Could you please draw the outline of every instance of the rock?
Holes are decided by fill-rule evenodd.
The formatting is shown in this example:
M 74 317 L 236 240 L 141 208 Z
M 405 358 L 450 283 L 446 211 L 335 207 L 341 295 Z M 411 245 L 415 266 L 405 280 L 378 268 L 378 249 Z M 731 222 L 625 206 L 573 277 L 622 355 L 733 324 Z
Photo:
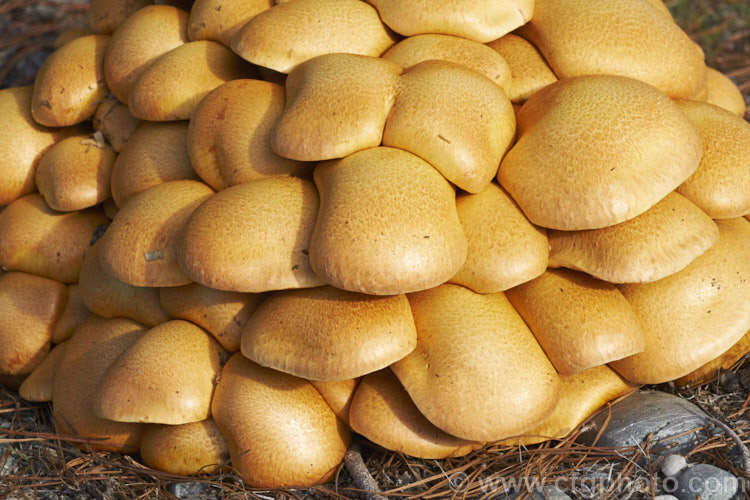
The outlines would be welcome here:
M 676 476 L 683 470 L 687 467 L 687 462 L 685 458 L 681 455 L 674 454 L 670 454 L 665 456 L 662 461 L 660 467 L 661 472 L 667 477 L 672 477 Z
M 680 500 L 678 499 L 672 495 L 659 495 L 654 497 L 654 500 Z
M 195 500 L 204 498 L 205 494 L 205 484 L 198 482 L 185 482 L 183 483 L 173 483 L 168 486 L 169 492 L 180 499 L 188 499 Z
M 697 464 L 686 469 L 677 477 L 677 489 L 672 493 L 680 500 L 730 500 L 737 494 L 739 487 L 739 481 L 735 476 L 724 470 L 712 465 L 704 464 Z
M 587 445 L 593 445 L 597 435 L 609 415 L 611 419 L 595 445 L 606 447 L 623 447 L 642 446 L 651 433 L 650 451 L 652 456 L 668 454 L 687 454 L 698 442 L 695 434 L 699 432 L 704 440 L 706 432 L 700 428 L 707 424 L 708 416 L 695 405 L 679 397 L 656 391 L 639 391 L 611 406 L 611 417 L 606 410 L 598 414 L 590 423 L 587 430 L 579 436 L 578 441 Z M 687 431 L 700 429 L 692 433 Z

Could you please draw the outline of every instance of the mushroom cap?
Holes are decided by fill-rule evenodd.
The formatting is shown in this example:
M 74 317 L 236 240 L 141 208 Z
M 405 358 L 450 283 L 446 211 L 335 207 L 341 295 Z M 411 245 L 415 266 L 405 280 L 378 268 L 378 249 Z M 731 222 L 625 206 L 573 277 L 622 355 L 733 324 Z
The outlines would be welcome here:
M 188 121 L 178 121 L 176 122 L 146 122 L 138 128 L 123 147 L 114 164 L 111 183 L 112 197 L 118 207 L 122 207 L 136 194 L 152 186 L 175 180 L 201 180 L 191 165 L 187 150 Z
M 296 486 L 309 486 L 326 482 L 334 476 L 345 453 L 351 438 L 349 430 L 334 414 L 314 387 L 304 380 L 257 365 L 237 352 L 229 360 L 224 367 L 213 398 L 212 409 L 215 421 L 228 441 L 233 467 L 250 487 L 273 488 Z
M 305 161 L 315 161 L 339 158 L 367 148 L 378 146 L 382 141 L 385 124 L 397 95 L 402 70 L 397 64 L 381 59 L 350 54 L 333 53 L 317 57 L 299 65 L 289 75 L 286 81 L 286 104 L 271 138 L 271 146 L 280 156 Z
M 226 354 L 212 336 L 197 326 L 182 320 L 174 320 L 156 326 L 143 335 L 112 363 L 99 382 L 94 401 L 94 411 L 100 417 L 121 422 L 161 423 L 174 425 L 203 420 L 211 415 L 210 408 L 215 382 Z
M 214 193 L 203 183 L 191 180 L 177 180 L 153 186 L 135 195 L 116 215 L 102 240 L 99 260 L 103 270 L 118 280 L 134 286 L 176 286 L 188 284 L 192 281 L 182 270 L 177 259 L 179 237 L 186 222 L 195 209 Z
M 404 295 L 380 297 L 344 291 L 329 286 L 309 289 L 283 291 L 274 294 L 259 306 L 244 328 L 241 345 L 243 355 L 262 365 L 306 379 L 335 381 L 355 378 L 384 368 L 415 350 L 417 335 L 409 303 Z
M 214 89 L 227 81 L 243 78 L 251 78 L 257 75 L 257 71 L 230 50 L 217 42 L 202 40 L 180 45 L 163 55 L 141 73 L 135 82 L 128 96 L 128 106 L 134 117 L 154 121 L 165 121 L 190 119 L 201 100 Z
M 671 18 L 649 1 L 639 0 L 624 2 L 617 0 L 535 0 L 533 19 L 518 33 L 536 45 L 560 79 L 581 75 L 600 74 L 617 75 L 636 79 L 650 84 L 673 98 L 688 98 L 698 93 L 705 83 L 706 71 L 703 53 Z
M 750 351 L 750 329 L 742 338 L 729 349 L 714 359 L 710 361 L 688 374 L 675 380 L 676 384 L 681 387 L 688 386 L 695 386 L 707 382 L 717 375 L 719 371 L 723 370 L 725 371 L 730 369 Z
M 63 310 L 53 330 L 51 339 L 53 343 L 58 344 L 70 337 L 77 328 L 90 316 L 91 312 L 86 306 L 82 299 L 80 292 L 80 287 L 77 282 L 66 287 L 66 295 L 67 299 Z
M 716 69 L 708 67 L 707 72 L 706 86 L 707 94 L 707 103 L 713 104 L 729 111 L 743 118 L 746 111 L 746 104 L 741 92 L 735 83 L 728 77 Z
M 291 0 L 279 4 L 253 17 L 236 33 L 231 48 L 245 60 L 286 74 L 297 65 L 316 56 L 333 53 L 347 53 L 378 57 L 395 43 L 395 37 L 383 24 L 376 10 L 364 2 L 356 0 Z
M 491 0 L 484 0 L 469 2 L 457 2 L 449 0 L 367 0 L 377 8 L 384 22 L 392 29 L 402 35 L 409 36 L 427 33 L 438 33 L 458 36 L 485 43 L 500 37 L 529 21 L 534 7 L 534 0 L 514 0 L 498 2 Z
M 320 163 L 315 169 L 314 178 L 321 195 L 321 205 L 309 249 L 312 267 L 320 278 L 337 288 L 376 295 L 391 295 L 430 288 L 445 282 L 458 271 L 465 261 L 467 249 L 466 238 L 457 216 L 454 190 L 438 171 L 417 156 L 395 148 L 379 147 L 361 151 L 339 160 Z
M 116 156 L 115 152 L 104 143 L 98 144 L 89 136 L 78 136 L 67 137 L 49 148 L 39 162 L 35 175 L 37 187 L 47 203 L 54 210 L 67 212 L 85 209 L 98 204 L 110 197 L 110 186 L 112 169 Z
M 31 114 L 38 123 L 47 126 L 55 127 L 75 125 L 92 117 L 100 101 L 106 97 L 108 89 L 104 81 L 104 72 L 103 67 L 105 50 L 110 39 L 108 35 L 88 35 L 74 40 L 54 51 L 41 66 L 35 78 L 31 106 Z
M 483 190 L 495 176 L 501 160 L 513 141 L 516 122 L 511 103 L 503 91 L 488 78 L 460 65 L 444 61 L 431 60 L 422 62 L 405 71 L 400 80 L 400 90 L 387 120 L 383 134 L 383 145 L 404 149 L 426 160 L 450 181 L 462 189 L 474 193 Z
M 703 154 L 697 169 L 689 178 L 678 187 L 677 191 L 704 210 L 711 218 L 718 219 L 734 218 L 750 213 L 750 124 L 735 114 L 712 104 L 684 100 L 676 102 L 678 106 L 689 119 L 698 131 L 702 142 Z
M 451 278 L 449 282 L 462 285 L 479 293 L 492 293 L 505 290 L 539 276 L 546 270 L 549 253 L 549 246 L 545 229 L 532 225 L 515 202 L 504 190 L 494 183 L 490 183 L 482 192 L 474 194 L 462 193 L 457 196 L 456 201 L 458 216 L 467 238 L 468 246 L 466 261 L 458 273 Z
M 570 375 L 643 351 L 645 344 L 644 335 L 630 305 L 614 285 L 575 271 L 560 269 L 549 270 L 537 278 L 506 291 L 506 296 L 527 324 L 560 375 Z
M 128 104 L 129 95 L 138 77 L 160 57 L 175 48 L 189 41 L 187 33 L 188 12 L 171 6 L 163 5 L 153 5 L 142 8 L 128 17 L 112 36 L 112 41 L 104 59 L 104 75 L 109 89 L 118 100 Z
M 650 85 L 632 79 L 609 75 L 590 75 L 564 79 L 542 89 L 530 98 L 517 114 L 519 140 L 502 161 L 498 173 L 498 181 L 518 203 L 531 222 L 548 228 L 566 230 L 593 229 L 617 224 L 641 214 L 677 187 L 696 170 L 701 156 L 700 138 L 689 120 L 670 99 Z
M 523 103 L 532 95 L 542 88 L 559 80 L 536 47 L 525 39 L 513 34 L 509 33 L 486 45 L 500 54 L 509 66 L 511 76 L 510 89 L 505 92 L 513 103 Z
M 114 32 L 124 21 L 138 10 L 155 2 L 152 0 L 120 0 L 116 1 L 108 0 L 90 0 L 87 12 L 88 22 L 88 26 L 94 33 L 109 34 Z
M 260 292 L 279 289 L 318 286 L 324 284 L 313 272 L 309 262 L 308 251 L 310 239 L 318 209 L 319 199 L 316 189 L 310 181 L 291 177 L 272 177 L 237 185 L 219 192 L 198 208 L 186 223 L 182 233 L 179 254 L 180 263 L 186 275 L 198 282 L 212 288 L 242 292 Z
M 142 424 L 116 422 L 98 417 L 93 411 L 95 391 L 101 378 L 111 363 L 146 331 L 139 323 L 124 318 L 104 319 L 91 316 L 74 334 L 66 343 L 66 347 L 56 371 L 53 389 L 53 416 L 57 432 L 83 438 L 92 438 L 87 443 L 72 442 L 73 445 L 83 449 L 93 449 L 126 453 L 137 453 L 144 428 Z
M 265 295 L 216 290 L 196 283 L 178 287 L 166 287 L 160 289 L 160 302 L 166 312 L 174 318 L 187 320 L 205 329 L 215 337 L 225 350 L 231 353 L 239 351 L 242 331 L 250 317 L 264 299 Z
M 188 35 L 191 40 L 212 40 L 221 43 L 230 48 L 234 36 L 247 22 L 258 14 L 274 6 L 275 0 L 196 0 L 191 8 L 188 29 Z
M 612 368 L 629 381 L 635 383 L 661 383 L 682 377 L 715 358 L 717 354 L 729 350 L 750 328 L 750 240 L 745 233 L 722 221 L 717 221 L 721 236 L 715 244 L 681 271 L 653 283 L 621 285 L 620 290 L 633 308 L 645 335 L 646 344 L 644 352 L 611 363 Z
M 78 280 L 85 249 L 89 244 L 96 228 L 107 221 L 99 207 L 93 207 L 82 211 L 62 213 L 51 210 L 39 194 L 31 194 L 15 200 L 0 213 L 0 265 L 8 270 L 21 271 L 67 283 L 72 283 Z
M 388 368 L 366 375 L 362 380 L 354 395 L 349 415 L 352 429 L 371 441 L 389 450 L 424 459 L 438 459 L 463 456 L 482 446 L 482 443 L 472 442 L 449 435 L 432 424 L 419 411 L 395 375 Z
M 178 425 L 150 424 L 146 425 L 140 445 L 140 454 L 144 464 L 149 467 L 173 474 L 187 475 L 204 474 L 212 474 L 218 471 L 229 458 L 229 448 L 226 440 L 221 433 L 213 420 L 209 418 L 205 420 Z
M 100 317 L 107 318 L 124 317 L 132 319 L 148 327 L 152 327 L 169 320 L 169 316 L 162 307 L 159 300 L 159 289 L 155 288 L 135 286 L 124 283 L 104 271 L 100 263 L 100 257 L 101 241 L 97 241 L 94 245 L 89 246 L 86 250 L 79 278 L 79 291 L 82 299 L 87 308 Z
M 139 126 L 143 124 L 143 121 L 133 117 L 126 105 L 113 98 L 106 100 L 99 105 L 92 119 L 92 124 L 95 131 L 100 131 L 115 152 L 119 153 L 132 134 Z
M 507 441 L 507 445 L 532 445 L 552 439 L 561 439 L 568 435 L 601 407 L 610 401 L 636 389 L 614 371 L 606 365 L 593 367 L 572 375 L 561 376 L 560 397 L 551 415 L 537 426 L 524 432 L 524 436 Z
M 477 42 L 456 36 L 436 34 L 424 34 L 409 37 L 394 45 L 383 54 L 382 58 L 392 61 L 406 70 L 419 63 L 426 60 L 441 60 L 463 65 L 491 79 L 502 88 L 506 95 L 510 94 L 511 76 L 511 68 L 502 56 L 489 47 Z
M 64 285 L 53 280 L 20 272 L 8 272 L 0 275 L 0 374 L 21 375 L 30 373 L 46 357 L 50 347 L 52 332 L 64 308 L 66 299 L 66 290 Z
M 550 250 L 549 267 L 566 267 L 583 271 L 602 280 L 615 283 L 650 282 L 670 275 L 682 269 L 716 242 L 718 238 L 718 229 L 710 217 L 693 203 L 676 192 L 672 192 L 639 216 L 619 224 L 599 229 L 576 231 L 548 231 Z
M 76 128 L 50 129 L 35 122 L 31 115 L 31 105 L 32 87 L 15 87 L 0 90 L 0 115 L 4 116 L 0 123 L 0 179 L 0 206 L 7 205 L 16 199 L 35 191 L 35 170 L 43 153 L 56 142 L 66 136 L 81 132 Z
M 312 384 L 321 395 L 334 413 L 341 421 L 349 425 L 349 412 L 351 403 L 361 378 L 356 378 L 338 381 L 322 381 L 308 380 Z
M 68 342 L 63 342 L 54 346 L 44 358 L 24 380 L 18 389 L 19 396 L 28 401 L 41 402 L 52 401 L 53 389 L 55 376 L 60 359 L 61 360 Z
M 194 169 L 203 180 L 217 191 L 238 184 L 275 175 L 310 176 L 312 171 L 311 165 L 282 157 L 273 151 L 270 142 L 274 127 L 285 105 L 285 91 L 283 86 L 259 80 L 233 80 L 222 85 L 207 95 L 200 103 L 190 122 L 188 133 L 187 150 Z
M 487 442 L 518 434 L 540 422 L 552 412 L 558 398 L 559 376 L 530 331 L 503 293 L 481 295 L 459 285 L 448 284 L 408 295 L 417 328 L 418 342 L 414 352 L 390 366 L 418 408 L 435 426 L 448 433 L 464 439 Z

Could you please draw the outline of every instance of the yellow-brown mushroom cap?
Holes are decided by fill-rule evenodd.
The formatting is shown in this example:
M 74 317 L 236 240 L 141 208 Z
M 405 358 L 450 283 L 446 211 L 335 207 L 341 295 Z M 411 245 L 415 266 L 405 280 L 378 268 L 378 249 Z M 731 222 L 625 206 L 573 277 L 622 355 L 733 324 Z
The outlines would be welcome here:
M 108 0 L 90 0 L 87 12 L 88 27 L 95 33 L 110 34 L 116 30 L 124 21 L 138 10 L 153 3 L 153 0 L 120 0 L 116 1 Z
M 513 103 L 523 103 L 538 90 L 557 81 L 557 77 L 537 49 L 528 41 L 516 35 L 510 33 L 487 44 L 491 48 L 500 54 L 509 66 L 511 71 L 510 90 L 505 92 Z
M 215 382 L 226 354 L 217 342 L 205 331 L 191 323 L 181 320 L 174 320 L 162 324 L 149 330 L 135 342 L 111 364 L 99 383 L 94 400 L 94 412 L 100 417 L 121 422 L 161 423 L 174 425 L 203 420 L 211 415 L 210 408 Z
M 65 305 L 61 315 L 55 325 L 51 339 L 53 343 L 58 344 L 69 338 L 72 334 L 89 316 L 91 312 L 84 303 L 80 293 L 80 286 L 77 282 L 66 287 L 66 298 Z
M 146 425 L 140 445 L 140 454 L 144 464 L 152 468 L 175 474 L 187 475 L 216 473 L 229 458 L 229 446 L 213 420 L 209 418 L 201 421 L 177 425 L 153 424 Z
M 651 86 L 633 79 L 609 75 L 588 75 L 561 80 L 540 90 L 527 101 L 518 113 L 518 141 L 503 160 L 498 172 L 498 181 L 518 203 L 531 222 L 548 228 L 566 230 L 593 229 L 617 224 L 641 214 L 677 187 L 695 171 L 701 158 L 700 139 L 694 127 L 673 101 Z
M 24 380 L 18 390 L 19 395 L 24 399 L 28 401 L 41 402 L 52 400 L 54 382 L 55 376 L 59 362 L 63 355 L 67 342 L 63 342 L 52 348 L 42 361 Z
M 688 374 L 675 380 L 676 384 L 681 387 L 688 386 L 696 386 L 711 380 L 711 379 L 720 374 L 723 369 L 725 371 L 730 369 L 750 351 L 750 329 L 740 340 L 729 349 L 714 359 L 710 361 Z
M 318 391 L 331 409 L 341 421 L 349 425 L 349 415 L 350 405 L 361 378 L 357 378 L 338 381 L 322 381 L 308 380 Z
M 230 48 L 233 38 L 236 34 L 247 22 L 258 14 L 274 6 L 275 0 L 196 0 L 191 8 L 188 29 L 188 34 L 191 40 L 211 40 L 219 42 Z
M 322 484 L 334 477 L 351 438 L 347 428 L 334 414 L 314 387 L 304 380 L 257 365 L 237 352 L 225 365 L 213 399 L 212 408 L 214 419 L 229 443 L 232 465 L 250 487 L 273 488 Z
M 95 131 L 100 131 L 111 146 L 114 151 L 119 153 L 132 134 L 139 126 L 143 124 L 143 121 L 133 117 L 126 105 L 113 98 L 106 100 L 99 105 L 92 119 L 92 125 Z
M 713 104 L 729 111 L 741 117 L 745 116 L 746 104 L 741 92 L 735 83 L 728 77 L 719 71 L 709 67 L 707 73 L 706 85 L 707 95 L 707 103 Z
M 343 380 L 355 378 L 386 367 L 410 353 L 416 345 L 417 335 L 408 301 L 404 295 L 378 297 L 340 290 L 332 287 L 320 287 L 309 289 L 278 292 L 261 304 L 246 325 L 242 337 L 242 354 L 259 364 L 303 378 L 317 380 Z

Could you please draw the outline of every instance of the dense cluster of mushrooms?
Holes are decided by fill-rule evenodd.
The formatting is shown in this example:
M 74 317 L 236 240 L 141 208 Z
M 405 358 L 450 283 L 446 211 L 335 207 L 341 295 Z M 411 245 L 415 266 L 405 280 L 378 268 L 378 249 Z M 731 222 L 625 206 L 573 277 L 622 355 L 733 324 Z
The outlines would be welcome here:
M 703 53 L 674 22 L 660 0 L 434 0 L 204 0 L 154 3 L 150 0 L 91 0 L 88 29 L 64 34 L 29 88 L 0 89 L 0 378 L 29 401 L 50 401 L 58 433 L 85 438 L 94 449 L 140 454 L 146 465 L 183 475 L 215 470 L 229 459 L 250 487 L 310 486 L 328 481 L 338 468 L 354 431 L 385 448 L 424 458 L 462 456 L 492 441 L 529 444 L 565 436 L 600 406 L 641 384 L 698 382 L 750 351 L 750 132 L 742 96 L 727 77 L 705 65 Z

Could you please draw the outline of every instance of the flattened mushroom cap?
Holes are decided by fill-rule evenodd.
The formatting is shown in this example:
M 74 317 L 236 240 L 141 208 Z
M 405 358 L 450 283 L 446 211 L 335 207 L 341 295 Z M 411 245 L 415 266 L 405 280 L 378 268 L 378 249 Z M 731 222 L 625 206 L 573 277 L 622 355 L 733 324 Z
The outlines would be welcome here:
M 746 104 L 741 92 L 735 83 L 728 77 L 719 71 L 709 67 L 707 73 L 706 87 L 707 93 L 707 103 L 713 104 L 729 111 L 741 117 L 745 116 Z
M 191 8 L 188 29 L 188 34 L 191 40 L 211 40 L 219 42 L 230 48 L 234 36 L 247 22 L 258 14 L 274 6 L 275 0 L 196 0 Z
M 24 400 L 39 402 L 52 401 L 53 389 L 55 376 L 59 362 L 63 355 L 67 342 L 62 342 L 52 348 L 40 364 L 36 366 L 32 372 L 24 380 L 18 389 L 19 394 Z
M 676 192 L 672 192 L 641 215 L 619 224 L 599 229 L 576 231 L 548 231 L 550 250 L 550 267 L 566 267 L 583 271 L 605 281 L 613 283 L 648 282 L 657 280 L 679 271 L 716 242 L 719 234 L 715 223 L 697 206 Z
M 377 8 L 384 22 L 395 31 L 406 36 L 428 33 L 438 33 L 454 35 L 485 43 L 500 37 L 529 21 L 534 7 L 534 0 L 510 0 L 504 1 L 482 0 L 470 2 L 457 2 L 449 0 L 432 1 L 424 0 L 367 0 Z
M 210 407 L 215 381 L 226 353 L 210 335 L 200 328 L 186 321 L 174 320 L 162 324 L 151 329 L 130 346 L 128 350 L 112 362 L 99 383 L 94 400 L 94 412 L 100 417 L 121 422 L 161 423 L 174 425 L 203 420 L 211 416 Z
M 632 383 L 661 383 L 684 376 L 720 355 L 737 342 L 750 328 L 750 239 L 741 231 L 722 221 L 717 221 L 720 233 L 719 241 L 681 271 L 653 283 L 621 285 L 620 290 L 631 305 L 644 331 L 646 343 L 644 352 L 611 363 L 611 367 Z
M 175 474 L 187 475 L 216 473 L 229 458 L 229 449 L 226 441 L 213 420 L 209 418 L 201 421 L 177 425 L 151 424 L 146 425 L 140 445 L 140 455 L 146 465 L 152 468 Z
M 747 354 L 750 350 L 750 329 L 741 339 L 728 350 L 717 357 L 688 374 L 675 380 L 676 384 L 681 387 L 688 386 L 695 386 L 709 381 L 720 373 L 721 370 L 728 370 Z
M 374 8 L 359 0 L 291 0 L 279 4 L 253 17 L 236 34 L 232 42 L 232 50 L 248 61 L 286 74 L 300 63 L 322 54 L 345 53 L 378 57 L 395 42 L 395 36 L 383 24 Z
M 309 262 L 308 251 L 310 238 L 318 210 L 319 196 L 311 181 L 290 177 L 272 177 L 240 184 L 219 192 L 199 207 L 188 220 L 182 232 L 179 253 L 180 264 L 186 275 L 205 286 L 222 290 L 245 292 L 261 292 L 271 290 L 317 286 L 324 284 L 313 272 Z
M 569 375 L 641 352 L 645 344 L 644 336 L 632 308 L 614 285 L 574 271 L 561 269 L 548 271 L 533 280 L 506 291 L 506 296 L 525 321 L 557 370 L 562 375 Z
M 126 105 L 113 98 L 106 100 L 99 105 L 92 119 L 92 124 L 95 131 L 100 131 L 111 146 L 114 151 L 119 153 L 132 134 L 139 126 L 143 124 L 143 121 L 133 117 Z
M 338 381 L 322 381 L 308 380 L 323 397 L 328 405 L 340 420 L 349 425 L 349 412 L 352 399 L 362 378 L 357 378 Z
M 417 335 L 409 303 L 404 295 L 380 297 L 344 291 L 329 286 L 309 289 L 277 292 L 260 305 L 246 325 L 242 337 L 242 354 L 260 364 L 306 379 L 333 381 L 351 379 L 386 367 L 410 353 L 416 345 Z
M 437 428 L 420 413 L 399 381 L 388 368 L 366 375 L 362 380 L 353 398 L 350 413 L 350 420 L 353 430 L 375 443 L 389 450 L 420 458 L 431 459 L 438 459 L 463 456 L 482 446 L 482 443 L 469 441 L 452 436 Z
M 116 30 L 125 20 L 138 10 L 153 3 L 153 0 L 120 0 L 116 1 L 108 0 L 91 0 L 87 11 L 88 23 L 89 28 L 95 33 L 110 34 Z
M 88 318 L 91 312 L 86 306 L 81 297 L 79 283 L 74 283 L 66 287 L 66 298 L 65 305 L 60 317 L 56 323 L 52 335 L 52 342 L 58 344 L 70 337 L 75 330 Z
M 233 467 L 251 487 L 272 488 L 321 484 L 331 479 L 335 474 L 351 439 L 350 431 L 334 414 L 314 387 L 304 380 L 257 365 L 237 352 L 229 360 L 222 371 L 212 403 L 213 418 L 228 441 Z
M 499 53 L 510 67 L 511 75 L 510 90 L 505 92 L 513 103 L 523 103 L 538 90 L 557 81 L 557 77 L 534 45 L 519 36 L 510 33 L 487 44 L 487 46 Z
M 518 434 L 540 422 L 552 412 L 558 398 L 559 376 L 530 331 L 503 293 L 480 295 L 458 285 L 448 284 L 408 295 L 417 328 L 418 344 L 413 353 L 390 366 L 418 408 L 436 426 L 449 434 L 469 440 L 493 441 Z
M 531 222 L 548 228 L 566 230 L 593 229 L 617 224 L 643 213 L 677 187 L 696 170 L 701 156 L 700 138 L 692 124 L 673 101 L 650 85 L 632 79 L 611 75 L 591 75 L 564 79 L 547 86 L 529 98 L 517 115 L 519 140 L 504 158 L 498 172 L 498 181 L 518 203 Z

